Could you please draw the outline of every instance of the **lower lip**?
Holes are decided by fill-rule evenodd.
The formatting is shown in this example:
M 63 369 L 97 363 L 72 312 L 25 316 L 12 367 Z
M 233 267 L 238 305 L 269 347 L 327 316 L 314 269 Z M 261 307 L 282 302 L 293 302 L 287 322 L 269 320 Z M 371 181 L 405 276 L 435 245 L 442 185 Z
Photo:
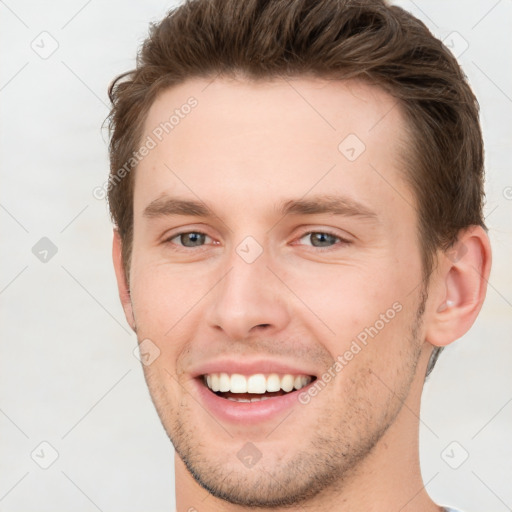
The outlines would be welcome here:
M 203 385 L 202 377 L 193 379 L 195 385 L 200 398 L 201 402 L 209 412 L 221 420 L 228 422 L 240 424 L 251 424 L 272 419 L 296 405 L 301 405 L 298 399 L 300 393 L 306 392 L 313 382 L 302 388 L 286 394 L 254 402 L 238 402 L 219 397 L 204 384 Z

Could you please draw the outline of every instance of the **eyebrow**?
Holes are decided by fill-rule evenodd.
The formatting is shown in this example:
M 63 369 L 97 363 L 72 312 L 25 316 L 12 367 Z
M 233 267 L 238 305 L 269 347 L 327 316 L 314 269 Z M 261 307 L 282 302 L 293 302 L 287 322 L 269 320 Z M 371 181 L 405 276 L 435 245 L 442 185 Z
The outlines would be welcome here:
M 329 195 L 323 195 L 321 196 L 315 196 L 309 199 L 290 200 L 283 202 L 278 211 L 281 215 L 303 215 L 326 214 L 349 216 L 360 217 L 370 219 L 377 219 L 377 214 L 364 205 L 348 197 Z
M 170 196 L 163 196 L 153 201 L 144 209 L 143 216 L 149 218 L 177 215 L 192 216 L 212 217 L 214 216 L 210 209 L 202 202 L 169 197 Z
M 292 199 L 284 201 L 277 206 L 276 213 L 283 216 L 290 215 L 307 215 L 324 214 L 339 215 L 353 217 L 359 217 L 367 219 L 377 219 L 377 214 L 364 205 L 350 198 L 341 196 L 329 195 L 313 196 L 309 199 L 302 198 L 297 200 Z M 151 202 L 144 210 L 143 216 L 149 218 L 153 218 L 177 215 L 204 217 L 216 217 L 212 210 L 204 202 L 192 200 L 188 200 L 167 196 L 163 196 Z

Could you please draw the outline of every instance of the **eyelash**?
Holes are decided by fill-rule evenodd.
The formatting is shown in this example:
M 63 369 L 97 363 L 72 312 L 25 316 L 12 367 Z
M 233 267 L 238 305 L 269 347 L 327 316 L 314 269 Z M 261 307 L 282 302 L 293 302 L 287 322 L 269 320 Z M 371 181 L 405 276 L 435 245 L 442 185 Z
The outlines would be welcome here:
M 310 244 L 309 246 L 318 251 L 323 252 L 336 249 L 342 246 L 349 245 L 351 242 L 332 232 L 323 230 L 325 231 L 308 231 L 302 234 L 297 240 L 300 240 L 309 235 L 316 234 L 321 234 L 330 236 L 338 240 L 334 245 L 324 247 L 316 247 Z M 192 249 L 200 249 L 205 246 L 187 247 L 173 242 L 171 241 L 183 235 L 192 234 L 204 235 L 205 237 L 212 238 L 204 232 L 198 231 L 184 231 L 173 235 L 165 240 L 164 240 L 163 244 L 171 244 L 177 247 L 177 250 L 189 252 Z

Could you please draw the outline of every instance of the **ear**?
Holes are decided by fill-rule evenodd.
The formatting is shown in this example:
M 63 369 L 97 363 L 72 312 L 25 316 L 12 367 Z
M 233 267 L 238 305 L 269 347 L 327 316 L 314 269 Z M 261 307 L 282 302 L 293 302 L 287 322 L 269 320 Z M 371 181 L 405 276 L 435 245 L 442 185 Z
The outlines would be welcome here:
M 114 228 L 113 244 L 112 251 L 113 262 L 118 286 L 119 295 L 126 319 L 132 330 L 136 331 L 136 326 L 134 318 L 132 303 L 131 301 L 129 284 L 127 281 L 122 259 L 122 240 L 117 228 Z
M 434 346 L 443 347 L 463 336 L 473 324 L 481 309 L 485 297 L 491 265 L 491 250 L 488 236 L 483 228 L 479 226 L 473 226 L 459 233 L 458 241 L 448 250 L 438 255 L 438 267 L 435 274 L 431 297 L 426 334 L 426 340 Z

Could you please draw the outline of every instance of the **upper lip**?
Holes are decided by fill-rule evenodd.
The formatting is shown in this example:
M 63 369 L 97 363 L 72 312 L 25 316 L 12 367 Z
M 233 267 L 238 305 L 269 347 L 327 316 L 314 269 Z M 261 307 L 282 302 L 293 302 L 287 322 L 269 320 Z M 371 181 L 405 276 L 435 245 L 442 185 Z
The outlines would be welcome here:
M 315 372 L 302 366 L 268 359 L 260 359 L 249 361 L 240 358 L 234 359 L 228 359 L 227 358 L 207 362 L 194 369 L 191 374 L 194 378 L 208 374 L 219 373 L 250 375 L 262 373 L 263 374 L 272 374 L 270 373 L 284 374 L 316 376 Z

